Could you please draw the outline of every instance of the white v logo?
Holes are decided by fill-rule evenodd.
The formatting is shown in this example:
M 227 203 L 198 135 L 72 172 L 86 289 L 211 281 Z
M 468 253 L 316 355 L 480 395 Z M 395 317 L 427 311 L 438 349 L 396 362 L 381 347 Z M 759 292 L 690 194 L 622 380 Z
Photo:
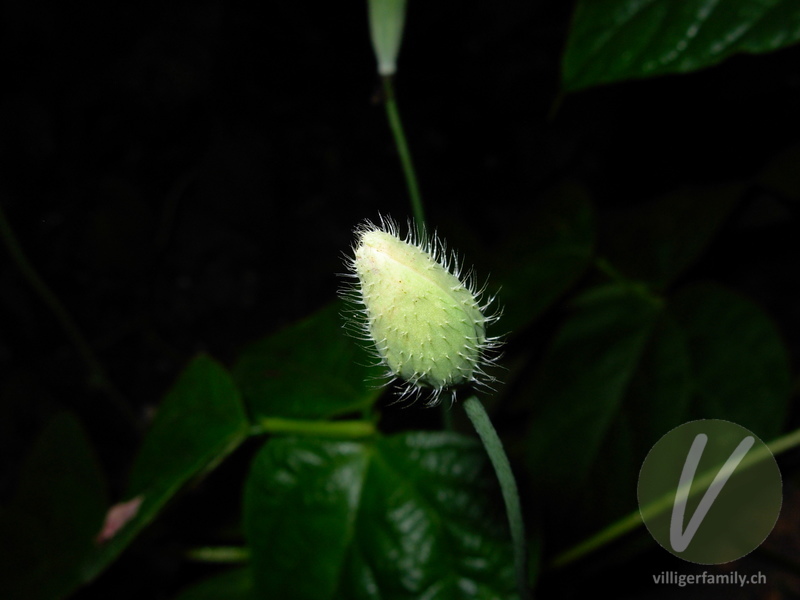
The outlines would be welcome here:
M 724 464 L 705 493 L 690 520 L 685 531 L 681 531 L 684 519 L 685 510 L 692 482 L 699 462 L 708 439 L 707 435 L 700 433 L 695 438 L 689 451 L 683 468 L 675 498 L 670 525 L 670 542 L 675 552 L 683 552 L 688 546 L 721 490 L 743 458 L 754 443 L 754 436 L 748 436 L 743 439 Z

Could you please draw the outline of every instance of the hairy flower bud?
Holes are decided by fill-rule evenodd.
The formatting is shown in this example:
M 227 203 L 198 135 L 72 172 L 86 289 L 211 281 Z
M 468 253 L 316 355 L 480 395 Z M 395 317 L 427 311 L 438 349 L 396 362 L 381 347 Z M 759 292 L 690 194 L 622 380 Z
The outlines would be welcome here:
M 463 282 L 453 256 L 448 256 L 442 243 L 435 239 L 423 244 L 411 237 L 404 240 L 397 236 L 397 227 L 391 222 L 384 222 L 378 227 L 368 222 L 356 229 L 357 241 L 349 267 L 358 283 L 345 295 L 360 305 L 361 330 L 373 345 L 382 364 L 386 366 L 392 378 L 406 383 L 402 395 L 408 395 L 425 388 L 431 390 L 431 402 L 436 402 L 442 391 L 462 383 L 485 383 L 489 378 L 481 368 L 488 362 L 487 351 L 497 347 L 497 340 L 486 336 L 486 326 L 497 317 L 483 315 L 486 307 L 480 305 L 480 296 L 469 277 Z

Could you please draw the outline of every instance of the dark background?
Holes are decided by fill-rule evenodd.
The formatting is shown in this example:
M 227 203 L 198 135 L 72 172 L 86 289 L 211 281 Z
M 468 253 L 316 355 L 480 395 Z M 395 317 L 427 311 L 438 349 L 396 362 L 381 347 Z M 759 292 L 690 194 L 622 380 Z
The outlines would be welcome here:
M 131 4 L 10 0 L 3 4 L 0 27 L 0 202 L 28 258 L 81 327 L 116 388 L 142 419 L 149 413 L 190 357 L 202 350 L 228 364 L 242 346 L 333 300 L 355 224 L 385 213 L 403 221 L 409 216 L 405 187 L 383 111 L 363 3 L 236 3 L 202 2 Z M 395 86 L 431 224 L 464 247 L 498 244 L 552 185 L 575 179 L 588 187 L 601 224 L 636 204 L 679 186 L 757 179 L 767 165 L 799 143 L 797 109 L 800 104 L 800 53 L 796 47 L 761 57 L 740 56 L 700 73 L 622 84 L 559 96 L 560 59 L 567 36 L 571 4 L 557 1 L 474 3 L 447 1 L 428 4 L 412 1 Z M 54 316 L 23 277 L 4 248 L 0 253 L 0 501 L 12 492 L 19 463 L 44 422 L 56 409 L 74 409 L 85 423 L 113 485 L 120 486 L 137 442 L 103 395 L 88 384 L 85 366 Z M 757 301 L 775 320 L 796 362 L 800 316 L 796 288 L 799 175 L 781 189 L 753 186 L 688 278 L 709 278 L 727 284 Z M 112 569 L 98 589 L 119 577 L 140 591 L 171 590 L 197 574 L 174 564 L 136 564 Z M 176 517 L 171 527 L 191 531 L 192 522 Z M 136 569 L 146 569 L 151 579 L 136 582 Z M 218 481 L 238 474 L 223 470 Z

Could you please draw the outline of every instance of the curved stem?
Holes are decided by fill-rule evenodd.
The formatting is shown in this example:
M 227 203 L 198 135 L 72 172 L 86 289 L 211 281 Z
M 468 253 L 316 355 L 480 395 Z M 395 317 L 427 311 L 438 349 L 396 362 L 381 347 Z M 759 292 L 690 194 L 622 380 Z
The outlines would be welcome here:
M 424 235 L 425 218 L 423 205 L 410 153 L 404 133 L 395 97 L 392 76 L 382 76 L 385 99 L 385 105 L 388 119 L 393 135 L 405 177 L 418 233 L 421 240 Z
M 128 421 L 136 426 L 136 418 L 130 407 L 110 381 L 103 368 L 77 324 L 64 306 L 39 275 L 24 253 L 8 221 L 0 204 L 0 234 L 14 262 L 24 277 L 54 315 L 74 345 L 85 364 L 89 373 L 89 383 L 104 392 L 109 400 L 114 406 Z
M 527 578 L 527 560 L 526 539 L 518 490 L 515 479 L 501 441 L 485 410 L 484 406 L 477 397 L 472 396 L 463 403 L 465 410 L 483 443 L 499 481 L 506 508 L 513 544 L 517 585 L 520 596 L 523 600 L 527 600 L 531 597 L 528 589 Z
M 562 567 L 574 562 L 595 550 L 634 530 L 643 523 L 643 515 L 656 515 L 671 508 L 674 502 L 674 493 L 671 493 L 616 521 L 604 529 L 555 557 L 550 566 L 554 568 Z M 777 455 L 787 450 L 800 446 L 800 428 L 774 440 L 765 446 L 761 446 L 745 457 L 738 468 L 741 470 L 759 462 L 769 456 Z M 711 483 L 717 471 L 712 469 L 699 478 L 693 483 L 690 495 L 693 496 L 705 490 Z

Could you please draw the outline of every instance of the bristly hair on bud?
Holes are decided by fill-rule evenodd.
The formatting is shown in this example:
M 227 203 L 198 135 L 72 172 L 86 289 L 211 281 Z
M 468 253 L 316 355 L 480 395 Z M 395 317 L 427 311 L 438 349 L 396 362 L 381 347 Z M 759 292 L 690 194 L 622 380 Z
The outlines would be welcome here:
M 369 344 L 378 362 L 386 368 L 387 383 L 397 382 L 400 399 L 419 397 L 427 392 L 427 405 L 436 405 L 445 391 L 451 391 L 451 402 L 455 399 L 455 387 L 463 383 L 488 388 L 495 379 L 486 373 L 485 367 L 498 359 L 499 338 L 486 335 L 487 326 L 499 318 L 499 312 L 486 313 L 495 298 L 482 302 L 483 290 L 476 287 L 473 271 L 462 276 L 458 259 L 435 234 L 416 234 L 417 229 L 409 222 L 407 237 L 400 238 L 397 223 L 381 216 L 379 226 L 367 220 L 355 229 L 356 240 L 351 255 L 345 258 L 350 280 L 341 290 L 341 296 L 353 305 L 345 328 Z

